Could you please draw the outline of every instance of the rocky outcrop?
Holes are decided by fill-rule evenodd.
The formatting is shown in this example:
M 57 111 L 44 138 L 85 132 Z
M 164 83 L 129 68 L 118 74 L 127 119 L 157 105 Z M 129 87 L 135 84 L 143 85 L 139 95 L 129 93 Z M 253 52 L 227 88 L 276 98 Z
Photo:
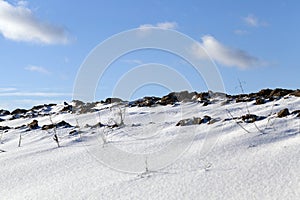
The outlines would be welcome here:
M 0 130 L 2 131 L 11 129 L 11 127 L 5 126 L 0 126 Z
M 2 110 L 4 109 L 0 110 L 0 116 L 3 116 L 10 115 L 10 112 L 7 110 Z
M 39 128 L 38 123 L 38 121 L 37 120 L 33 120 L 32 122 L 27 125 L 30 130 L 31 128 L 31 130 Z
M 26 114 L 28 110 L 24 109 L 18 109 L 20 108 L 16 109 L 10 113 L 13 115 L 19 115 Z
M 207 116 L 202 117 L 204 118 L 196 117 L 185 119 L 180 120 L 176 125 L 177 126 L 182 126 L 197 125 L 205 123 L 209 123 L 210 122 L 212 118 L 211 117 L 206 115 Z
M 42 130 L 48 130 L 54 128 L 54 127 L 59 128 L 69 128 L 73 127 L 73 126 L 63 120 L 63 121 L 60 122 L 55 124 L 44 125 L 42 126 Z
M 288 109 L 286 108 L 282 110 L 277 113 L 277 117 L 280 118 L 288 116 L 290 114 Z

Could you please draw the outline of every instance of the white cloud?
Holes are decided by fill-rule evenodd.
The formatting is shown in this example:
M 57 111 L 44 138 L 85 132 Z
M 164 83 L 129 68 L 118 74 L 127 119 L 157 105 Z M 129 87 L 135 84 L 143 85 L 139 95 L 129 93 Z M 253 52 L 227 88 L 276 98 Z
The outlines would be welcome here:
M 169 29 L 176 29 L 178 26 L 176 22 L 160 22 L 162 23 L 153 24 L 155 25 L 151 24 L 144 24 L 139 26 L 140 29 L 154 28 Z
M 65 44 L 69 42 L 69 40 L 67 32 L 64 28 L 41 21 L 37 19 L 29 8 L 27 8 L 27 1 L 19 1 L 15 6 L 3 0 L 0 0 L 0 32 L 5 38 L 17 41 L 34 42 L 46 44 Z
M 0 88 L 0 92 L 8 92 L 15 91 L 18 89 L 14 88 L 8 87 L 10 88 Z
M 50 73 L 47 69 L 43 68 L 44 67 L 30 65 L 30 66 L 25 67 L 25 70 L 32 71 L 32 72 L 36 72 L 44 74 L 50 74 Z
M 263 26 L 267 26 L 267 23 L 260 20 L 255 16 L 251 14 L 247 15 L 249 16 L 243 18 L 244 22 L 248 25 L 254 27 Z
M 257 58 L 253 56 L 242 50 L 238 49 L 231 48 L 224 45 L 218 41 L 213 37 L 209 35 L 207 35 L 202 37 L 202 43 L 198 44 L 195 44 L 192 48 L 192 50 L 193 54 L 199 58 L 203 59 L 207 58 L 207 56 L 201 47 L 202 46 L 206 51 L 210 57 L 210 58 L 219 63 L 226 66 L 233 66 L 237 67 L 241 69 L 244 69 L 257 66 L 261 66 L 262 62 Z

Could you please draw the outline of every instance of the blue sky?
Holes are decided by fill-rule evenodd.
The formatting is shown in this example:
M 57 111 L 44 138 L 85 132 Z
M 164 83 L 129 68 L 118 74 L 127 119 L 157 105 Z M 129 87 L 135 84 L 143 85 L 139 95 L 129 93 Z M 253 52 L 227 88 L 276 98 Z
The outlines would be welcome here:
M 279 87 L 297 89 L 300 84 L 299 78 L 300 68 L 298 59 L 300 50 L 300 2 L 296 0 L 260 1 L 256 0 L 246 1 L 197 0 L 193 1 L 146 1 L 142 0 L 130 1 L 98 1 L 94 0 L 86 1 L 57 0 L 45 1 L 31 0 L 27 1 L 7 0 L 0 0 L 0 65 L 1 69 L 0 90 L 0 108 L 12 109 L 18 107 L 28 108 L 37 104 L 53 102 L 59 102 L 72 99 L 73 84 L 81 64 L 92 49 L 107 38 L 120 32 L 139 27 L 149 26 L 174 29 L 185 34 L 194 39 L 204 46 L 217 65 L 223 79 L 227 93 L 240 93 L 239 79 L 246 92 L 258 91 L 263 88 L 274 88 Z M 96 98 L 103 99 L 111 95 L 112 89 L 119 77 L 128 70 L 140 64 L 152 62 L 161 63 L 173 67 L 191 81 L 193 88 L 199 91 L 208 90 L 202 80 L 195 76 L 191 67 L 175 56 L 167 53 L 152 50 L 143 50 L 122 57 L 112 65 L 111 72 L 104 78 L 97 91 Z M 132 98 L 136 98 L 145 95 L 163 95 L 169 91 L 156 85 L 140 88 Z

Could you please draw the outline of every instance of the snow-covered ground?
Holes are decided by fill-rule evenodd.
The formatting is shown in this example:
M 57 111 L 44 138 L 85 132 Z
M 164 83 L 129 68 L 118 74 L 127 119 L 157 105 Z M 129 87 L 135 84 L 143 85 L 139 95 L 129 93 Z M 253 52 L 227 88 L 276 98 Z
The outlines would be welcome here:
M 281 118 L 277 118 L 277 113 L 284 108 L 288 108 L 290 112 L 300 109 L 300 97 L 288 96 L 278 100 L 259 105 L 254 105 L 254 101 L 226 104 L 221 100 L 216 100 L 207 106 L 194 102 L 189 102 L 173 105 L 150 107 L 127 107 L 125 113 L 125 126 L 111 129 L 106 127 L 97 128 L 88 126 L 86 124 L 93 126 L 99 122 L 106 124 L 112 123 L 112 119 L 118 120 L 118 110 L 107 105 L 98 104 L 99 112 L 84 114 L 61 113 L 52 115 L 52 121 L 56 123 L 64 120 L 75 127 L 69 128 L 57 128 L 57 132 L 61 147 L 58 148 L 53 138 L 54 129 L 44 130 L 39 129 L 28 131 L 24 128 L 12 129 L 2 133 L 0 148 L 0 199 L 143 199 L 300 199 L 300 118 L 293 114 Z M 149 154 L 167 147 L 172 141 L 176 140 L 179 149 L 181 144 L 187 141 L 176 138 L 182 134 L 194 134 L 192 145 L 169 165 L 160 169 L 153 169 L 158 163 L 147 163 L 148 172 L 144 166 L 137 166 L 136 173 L 126 173 L 119 169 L 114 169 L 101 162 L 101 152 L 110 145 L 130 154 Z M 203 123 L 199 125 L 183 126 L 176 126 L 179 120 L 188 118 L 199 117 L 203 118 L 206 114 L 212 118 L 211 123 Z M 16 127 L 32 122 L 33 118 L 21 118 L 0 122 L 0 126 Z M 254 123 L 246 123 L 239 119 L 231 119 L 247 114 L 247 109 L 251 114 L 266 117 Z M 46 124 L 51 124 L 49 116 L 40 116 L 35 118 L 40 127 Z M 51 111 L 57 113 L 64 105 L 53 106 Z M 108 143 L 103 145 L 100 134 L 104 134 Z M 75 129 L 81 134 L 68 134 Z M 18 145 L 20 132 L 22 139 L 20 148 Z M 115 158 L 121 162 L 123 158 Z

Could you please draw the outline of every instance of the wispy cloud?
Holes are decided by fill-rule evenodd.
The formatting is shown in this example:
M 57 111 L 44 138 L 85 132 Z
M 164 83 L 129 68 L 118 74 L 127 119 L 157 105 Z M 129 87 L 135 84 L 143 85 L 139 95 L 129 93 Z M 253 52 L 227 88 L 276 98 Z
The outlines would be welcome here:
M 249 26 L 256 27 L 263 26 L 267 26 L 268 24 L 266 22 L 262 21 L 255 16 L 256 15 L 250 14 L 248 16 L 243 18 L 243 21 Z
M 17 89 L 16 88 L 8 87 L 6 88 L 0 88 L 0 92 L 7 92 L 16 91 Z
M 15 5 L 13 5 L 4 0 L 0 0 L 0 32 L 5 38 L 17 41 L 34 42 L 46 44 L 65 44 L 69 42 L 69 39 L 67 31 L 64 28 L 41 21 L 35 17 L 33 13 L 27 6 L 28 3 L 25 1 L 20 1 Z
M 44 67 L 30 65 L 30 66 L 25 67 L 25 70 L 32 71 L 32 72 L 36 72 L 44 74 L 50 74 L 50 73 L 47 69 L 43 68 Z
M 259 59 L 242 50 L 229 47 L 226 46 L 221 43 L 212 36 L 208 35 L 206 35 L 202 37 L 202 43 L 198 44 L 195 44 L 192 48 L 192 53 L 199 58 L 203 59 L 207 58 L 206 54 L 201 47 L 202 46 L 206 51 L 210 57 L 210 58 L 219 63 L 225 66 L 233 66 L 242 69 L 251 68 L 249 67 L 261 66 L 263 62 Z
M 161 23 L 153 24 L 144 24 L 139 26 L 140 29 L 154 28 L 169 29 L 174 29 L 178 28 L 178 24 L 175 22 L 159 22 Z

